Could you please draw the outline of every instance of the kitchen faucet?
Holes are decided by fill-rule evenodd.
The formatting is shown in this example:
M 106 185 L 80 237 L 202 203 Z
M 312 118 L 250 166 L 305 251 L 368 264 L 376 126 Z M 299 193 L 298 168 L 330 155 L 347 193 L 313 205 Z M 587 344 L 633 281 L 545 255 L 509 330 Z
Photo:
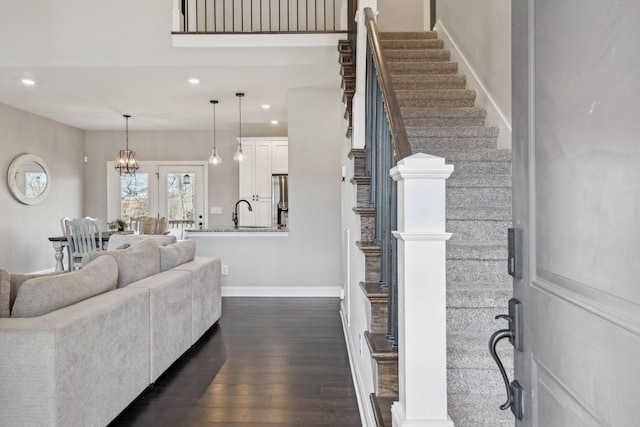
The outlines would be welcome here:
M 241 202 L 245 202 L 248 206 L 248 210 L 252 212 L 252 207 L 248 201 L 244 199 L 240 199 L 236 204 L 235 206 L 235 210 L 232 214 L 232 219 L 234 223 L 234 228 L 238 230 L 238 206 Z

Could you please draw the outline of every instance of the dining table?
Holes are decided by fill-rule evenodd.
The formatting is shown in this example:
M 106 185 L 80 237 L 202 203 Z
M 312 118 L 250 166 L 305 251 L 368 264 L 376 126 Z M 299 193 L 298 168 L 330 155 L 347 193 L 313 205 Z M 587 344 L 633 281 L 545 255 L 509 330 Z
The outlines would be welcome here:
M 64 263 L 64 250 L 67 249 L 68 266 L 67 270 L 71 271 L 71 264 L 69 261 L 71 258 L 70 248 L 67 236 L 64 235 L 60 236 L 47 237 L 52 244 L 55 251 L 55 271 L 57 272 L 65 270 Z M 103 249 L 105 248 L 110 237 L 115 234 L 123 234 L 123 232 L 113 231 L 102 232 L 101 237 L 96 237 L 96 243 L 100 238 L 100 243 L 99 246 Z

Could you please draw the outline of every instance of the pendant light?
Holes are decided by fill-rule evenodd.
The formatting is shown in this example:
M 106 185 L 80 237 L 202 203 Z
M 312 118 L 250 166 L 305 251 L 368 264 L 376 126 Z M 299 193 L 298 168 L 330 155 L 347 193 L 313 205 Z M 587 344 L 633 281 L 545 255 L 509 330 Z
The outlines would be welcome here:
M 211 100 L 210 102 L 213 106 L 213 149 L 210 157 L 209 158 L 209 163 L 213 165 L 217 165 L 222 163 L 222 157 L 218 154 L 216 144 L 216 118 L 215 107 L 219 100 Z
M 244 160 L 244 154 L 242 150 L 242 119 L 241 100 L 243 96 L 244 98 L 244 93 L 235 93 L 238 98 L 239 106 L 239 130 L 238 149 L 234 155 L 233 160 L 240 161 Z
M 119 155 L 116 161 L 115 169 L 118 170 L 119 174 L 122 175 L 131 174 L 129 175 L 135 174 L 139 167 L 136 157 L 135 152 L 129 149 L 128 140 L 128 121 L 131 116 L 129 115 L 122 115 L 126 120 L 126 150 L 120 150 Z

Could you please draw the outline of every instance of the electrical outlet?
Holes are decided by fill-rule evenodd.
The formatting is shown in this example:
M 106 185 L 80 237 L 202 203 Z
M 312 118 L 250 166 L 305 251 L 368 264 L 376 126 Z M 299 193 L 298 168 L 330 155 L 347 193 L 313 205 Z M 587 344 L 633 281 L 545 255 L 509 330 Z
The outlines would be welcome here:
M 229 274 L 228 265 L 222 265 L 221 268 L 221 275 L 227 275 Z
M 222 207 L 210 207 L 210 214 L 222 214 Z

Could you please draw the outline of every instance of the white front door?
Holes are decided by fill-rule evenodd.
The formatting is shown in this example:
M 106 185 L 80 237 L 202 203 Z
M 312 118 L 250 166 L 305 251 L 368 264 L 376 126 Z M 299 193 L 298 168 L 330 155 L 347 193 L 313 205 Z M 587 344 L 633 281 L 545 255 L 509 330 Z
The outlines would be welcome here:
M 523 303 L 522 351 L 515 350 L 515 378 L 523 387 L 523 415 L 516 425 L 541 427 L 640 426 L 640 412 L 636 407 L 640 399 L 640 263 L 638 259 L 640 204 L 640 43 L 640 2 L 634 1 L 593 0 L 525 0 L 512 2 L 513 52 L 513 159 L 514 227 L 523 230 L 523 266 L 521 279 L 514 279 L 514 297 Z

